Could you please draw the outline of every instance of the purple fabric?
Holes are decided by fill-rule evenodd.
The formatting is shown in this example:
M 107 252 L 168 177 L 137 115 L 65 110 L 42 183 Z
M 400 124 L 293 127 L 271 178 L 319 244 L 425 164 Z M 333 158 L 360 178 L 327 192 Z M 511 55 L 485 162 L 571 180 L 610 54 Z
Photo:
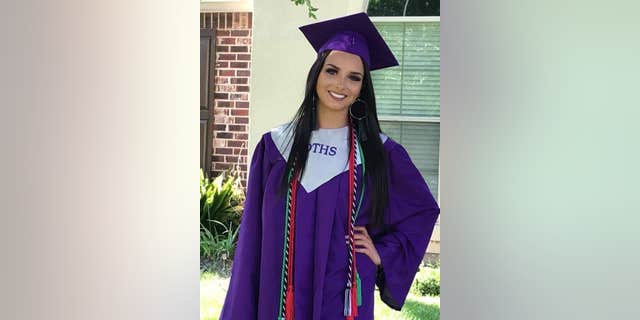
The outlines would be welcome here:
M 220 318 L 222 320 L 277 319 L 280 299 L 281 268 L 284 236 L 284 199 L 276 195 L 286 163 L 268 133 L 262 137 L 253 154 L 245 204 L 229 287 Z M 344 237 L 347 226 L 347 200 L 348 172 L 343 172 L 309 193 L 301 185 L 298 193 L 294 266 L 295 319 L 332 320 L 343 319 L 344 295 L 347 278 L 347 251 Z M 384 273 L 377 281 L 384 302 L 396 309 L 401 308 L 425 251 L 439 213 L 439 209 L 426 184 L 403 147 L 389 138 L 384 145 L 388 160 L 389 188 L 390 205 L 387 214 L 389 224 L 385 230 L 368 230 L 381 257 Z M 362 285 L 362 305 L 358 310 L 358 319 L 373 319 L 374 289 L 376 282 L 376 266 L 365 254 L 356 253 L 356 262 Z M 366 225 L 369 220 L 368 198 L 366 194 L 361 212 L 355 225 Z
M 357 13 L 302 26 L 299 28 L 317 53 L 321 53 L 330 49 L 343 51 L 359 55 L 371 70 L 375 70 L 399 65 L 392 52 L 366 13 Z
M 365 38 L 357 32 L 343 31 L 335 34 L 318 50 L 318 54 L 328 50 L 338 50 L 354 54 L 360 56 L 367 66 L 371 65 L 369 50 Z

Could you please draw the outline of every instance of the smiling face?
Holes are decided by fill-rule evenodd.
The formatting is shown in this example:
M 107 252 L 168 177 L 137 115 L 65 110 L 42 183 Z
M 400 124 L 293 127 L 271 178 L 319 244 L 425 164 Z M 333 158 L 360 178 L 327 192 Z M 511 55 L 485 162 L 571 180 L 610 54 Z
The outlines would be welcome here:
M 359 56 L 346 52 L 334 50 L 329 53 L 325 61 L 317 81 L 316 90 L 318 98 L 318 113 L 323 114 L 337 112 L 345 113 L 346 116 L 347 109 L 359 96 L 363 81 L 364 69 L 362 61 Z

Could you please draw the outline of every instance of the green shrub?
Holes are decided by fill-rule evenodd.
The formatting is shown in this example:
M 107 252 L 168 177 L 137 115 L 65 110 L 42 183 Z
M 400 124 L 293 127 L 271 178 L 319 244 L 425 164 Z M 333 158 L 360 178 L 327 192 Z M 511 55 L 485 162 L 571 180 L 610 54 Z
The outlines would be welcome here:
M 215 257 L 217 239 L 210 231 L 203 226 L 201 226 L 200 235 L 200 256 L 206 258 Z
M 239 224 L 242 211 L 242 205 L 244 201 L 244 194 L 237 174 L 227 173 L 223 173 L 211 180 L 205 176 L 201 168 L 200 177 L 200 223 L 208 230 L 212 232 L 216 231 L 218 235 L 222 233 L 227 229 L 231 229 L 236 228 Z M 215 221 L 221 222 L 221 225 L 213 222 Z
M 416 276 L 415 280 L 412 287 L 412 291 L 417 294 L 423 296 L 429 295 L 432 296 L 440 296 L 440 269 L 438 268 L 427 267 L 420 270 Z
M 200 241 L 201 271 L 213 271 L 222 275 L 228 273 L 235 249 L 244 199 L 244 194 L 237 174 L 229 173 L 223 173 L 211 180 L 205 176 L 201 168 L 200 177 Z
M 239 230 L 239 226 L 234 226 L 230 223 L 228 227 L 220 222 L 214 220 L 213 222 L 222 226 L 224 230 L 220 235 L 214 228 L 213 232 L 201 225 L 200 238 L 200 254 L 204 263 L 201 263 L 201 271 L 215 271 L 221 274 L 227 274 L 231 265 L 231 261 L 235 251 L 236 242 Z

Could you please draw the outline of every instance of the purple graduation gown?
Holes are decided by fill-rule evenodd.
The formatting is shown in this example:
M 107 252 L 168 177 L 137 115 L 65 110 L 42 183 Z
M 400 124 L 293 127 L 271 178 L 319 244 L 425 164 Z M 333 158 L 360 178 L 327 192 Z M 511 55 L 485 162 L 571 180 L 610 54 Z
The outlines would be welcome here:
M 302 320 L 336 320 L 345 318 L 343 314 L 348 262 L 345 238 L 347 227 L 348 169 L 346 161 L 348 151 L 347 128 L 315 130 L 312 134 L 308 162 L 297 193 L 297 200 L 294 266 L 295 318 Z M 220 320 L 268 319 L 275 320 L 279 317 L 281 274 L 285 226 L 285 198 L 277 195 L 289 152 L 291 132 L 280 126 L 263 135 L 254 151 L 250 168 L 245 205 L 227 294 L 220 316 Z M 356 263 L 362 286 L 362 304 L 358 309 L 358 319 L 373 319 L 374 299 L 374 286 L 378 284 L 382 301 L 398 311 L 402 307 L 427 246 L 439 213 L 439 208 L 421 175 L 402 146 L 381 133 L 388 164 L 389 205 L 386 215 L 387 228 L 368 231 L 382 260 L 382 272 L 378 272 L 374 263 L 364 254 L 356 253 Z M 355 225 L 366 225 L 370 218 L 367 191 Z M 361 173 L 361 164 L 356 168 Z

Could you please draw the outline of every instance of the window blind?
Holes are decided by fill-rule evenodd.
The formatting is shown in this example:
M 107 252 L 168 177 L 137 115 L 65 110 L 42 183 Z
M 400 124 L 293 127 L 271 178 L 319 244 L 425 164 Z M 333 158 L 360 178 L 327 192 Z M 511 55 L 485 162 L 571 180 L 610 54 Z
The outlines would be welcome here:
M 440 123 L 413 123 L 385 121 L 380 121 L 383 132 L 404 146 L 419 171 L 420 171 L 428 185 L 434 197 L 438 199 L 439 182 L 439 159 Z
M 376 26 L 400 63 L 400 66 L 372 72 L 372 76 L 376 95 L 379 115 L 393 115 L 431 117 L 440 117 L 440 27 L 439 22 L 377 22 Z
M 372 72 L 372 76 L 376 98 L 378 114 L 381 119 L 381 125 L 383 132 L 404 146 L 416 166 L 422 174 L 434 196 L 438 197 L 440 122 L 424 122 L 424 117 L 440 119 L 440 62 L 439 37 L 440 27 L 439 22 L 375 22 L 376 26 L 400 63 L 400 66 Z M 411 120 L 414 116 L 416 121 L 397 121 L 385 120 L 385 116 L 400 116 L 404 119 Z

